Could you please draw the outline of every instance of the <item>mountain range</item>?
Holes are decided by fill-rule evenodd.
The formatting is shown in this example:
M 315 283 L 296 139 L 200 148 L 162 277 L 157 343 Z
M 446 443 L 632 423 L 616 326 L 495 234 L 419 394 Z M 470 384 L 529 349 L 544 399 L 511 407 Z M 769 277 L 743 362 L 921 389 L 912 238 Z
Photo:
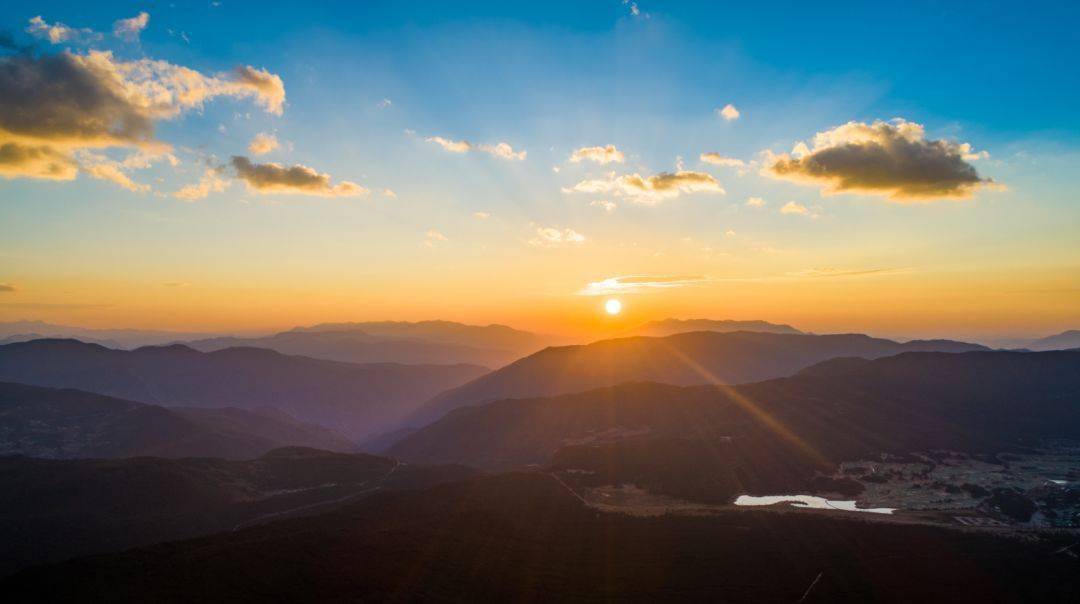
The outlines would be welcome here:
M 354 439 L 395 426 L 425 399 L 488 372 L 484 367 L 469 365 L 354 364 L 290 356 L 266 349 L 232 348 L 206 354 L 182 345 L 140 348 L 132 351 L 116 350 L 72 340 L 39 340 L 0 346 L 0 380 L 49 387 L 75 388 L 140 402 L 172 406 L 262 408 L 275 407 L 300 420 L 328 427 Z
M 902 343 L 855 334 L 819 335 L 736 332 L 691 332 L 662 337 L 636 337 L 605 340 L 589 344 L 548 348 L 437 396 L 423 405 L 412 419 L 414 425 L 423 425 L 457 408 L 501 399 L 559 395 L 632 381 L 648 381 L 677 385 L 720 383 L 731 384 L 757 381 L 790 375 L 813 364 L 836 357 L 876 358 L 911 351 L 961 352 L 988 349 L 980 345 L 946 340 L 913 341 Z
M 350 451 L 356 448 L 350 440 L 328 429 L 303 423 L 272 409 L 204 408 L 167 408 L 71 389 L 56 389 L 0 382 L 0 455 L 25 455 L 40 458 L 116 458 L 146 456 L 177 457 L 192 456 L 249 459 L 284 445 L 298 445 L 338 451 Z

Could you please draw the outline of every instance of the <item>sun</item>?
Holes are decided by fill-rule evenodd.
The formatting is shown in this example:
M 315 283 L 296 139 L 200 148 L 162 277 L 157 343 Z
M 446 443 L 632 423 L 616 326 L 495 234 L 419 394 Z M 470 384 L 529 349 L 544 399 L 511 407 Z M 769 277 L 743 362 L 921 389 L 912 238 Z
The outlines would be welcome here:
M 604 308 L 607 313 L 611 315 L 617 315 L 621 312 L 622 308 L 622 303 L 617 299 L 608 299 L 605 303 Z

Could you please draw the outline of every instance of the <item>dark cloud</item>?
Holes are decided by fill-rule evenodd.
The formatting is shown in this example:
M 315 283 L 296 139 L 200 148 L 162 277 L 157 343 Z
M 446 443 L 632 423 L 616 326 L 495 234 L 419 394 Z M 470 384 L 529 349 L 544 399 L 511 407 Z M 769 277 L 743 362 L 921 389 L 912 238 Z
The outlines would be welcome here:
M 291 166 L 285 166 L 275 163 L 255 163 L 243 156 L 232 156 L 231 165 L 235 169 L 237 177 L 244 181 L 250 189 L 261 193 L 280 194 L 297 194 L 330 197 L 363 195 L 367 190 L 355 183 L 343 181 L 335 185 L 331 185 L 331 175 L 324 173 L 320 173 L 312 168 L 298 164 Z
M 765 173 L 777 178 L 821 186 L 825 193 L 864 193 L 882 195 L 900 201 L 968 198 L 978 188 L 992 184 L 991 180 L 980 177 L 976 169 L 969 161 L 986 155 L 973 153 L 969 144 L 940 140 L 927 140 L 922 125 L 902 120 L 869 124 L 853 122 L 816 135 L 812 149 L 801 143 L 792 154 L 777 155 L 766 165 Z
M 13 285 L 5 283 L 0 283 L 0 293 L 4 293 L 13 292 L 17 291 L 17 288 Z

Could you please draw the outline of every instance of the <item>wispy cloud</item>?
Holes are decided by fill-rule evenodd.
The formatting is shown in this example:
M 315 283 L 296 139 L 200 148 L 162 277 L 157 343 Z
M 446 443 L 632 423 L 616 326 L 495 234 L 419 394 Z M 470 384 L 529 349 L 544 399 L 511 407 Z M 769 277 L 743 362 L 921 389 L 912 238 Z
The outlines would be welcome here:
M 854 121 L 817 134 L 810 145 L 799 142 L 790 154 L 768 155 L 763 173 L 772 177 L 821 187 L 823 194 L 856 193 L 880 195 L 895 201 L 928 201 L 944 199 L 967 199 L 978 188 L 997 185 L 992 180 L 980 177 L 976 169 L 968 162 L 986 156 L 973 150 L 970 144 L 940 140 L 926 139 L 923 125 L 899 119 L 888 122 L 877 121 L 870 124 Z
M 723 194 L 725 191 L 715 177 L 707 173 L 690 171 L 680 171 L 673 173 L 665 172 L 650 176 L 642 176 L 637 173 L 619 176 L 612 173 L 603 179 L 584 180 L 569 188 L 562 188 L 563 193 L 606 193 L 618 196 L 624 196 L 637 203 L 654 204 L 683 194 L 702 193 Z
M 203 199 L 213 192 L 223 192 L 230 184 L 228 180 L 221 176 L 222 169 L 211 167 L 206 169 L 198 182 L 194 184 L 190 184 L 173 193 L 173 196 L 181 200 L 191 202 Z
M 780 214 L 810 215 L 811 211 L 805 206 L 795 201 L 790 201 L 780 208 Z
M 602 280 L 589 283 L 577 293 L 583 296 L 597 296 L 621 294 L 630 294 L 692 286 L 708 282 L 708 278 L 701 276 L 664 275 L 632 275 L 607 278 Z
M 480 220 L 487 220 L 490 216 L 491 215 L 487 212 L 482 211 L 478 211 L 473 213 L 474 217 Z
M 434 136 L 424 139 L 427 141 L 438 145 L 448 152 L 457 153 L 466 153 L 472 151 L 477 151 L 490 154 L 503 159 L 521 161 L 527 158 L 527 151 L 515 151 L 509 143 L 501 142 L 494 144 L 483 144 L 475 145 L 465 140 L 455 140 L 449 139 L 439 136 Z
M 422 244 L 432 249 L 440 244 L 448 241 L 448 238 L 440 232 L 434 229 L 429 229 L 426 233 Z
M 766 206 L 766 201 L 760 197 L 756 197 L 752 196 L 747 199 L 745 203 L 746 207 L 759 208 Z
M 793 277 L 814 278 L 853 277 L 876 276 L 890 275 L 910 273 L 914 270 L 910 267 L 900 268 L 883 268 L 861 269 L 841 269 L 829 267 L 823 268 L 813 268 L 788 274 Z
M 9 293 L 18 291 L 18 289 L 15 285 L 7 283 L 0 283 L 0 293 Z
M 715 152 L 702 153 L 699 157 L 700 161 L 714 165 L 726 167 L 745 169 L 748 163 L 740 159 L 725 156 Z
M 128 42 L 134 42 L 138 41 L 141 33 L 148 25 L 150 16 L 147 12 L 141 12 L 134 17 L 115 21 L 113 25 L 113 35 L 116 37 Z
M 50 24 L 39 15 L 30 19 L 26 32 L 36 38 L 48 40 L 51 44 L 74 43 L 87 43 L 102 40 L 102 35 L 88 28 L 73 28 L 59 22 Z
M 538 226 L 535 229 L 533 237 L 528 240 L 528 244 L 534 247 L 541 247 L 546 248 L 581 244 L 586 241 L 586 237 L 580 233 L 570 228 L 563 228 Z

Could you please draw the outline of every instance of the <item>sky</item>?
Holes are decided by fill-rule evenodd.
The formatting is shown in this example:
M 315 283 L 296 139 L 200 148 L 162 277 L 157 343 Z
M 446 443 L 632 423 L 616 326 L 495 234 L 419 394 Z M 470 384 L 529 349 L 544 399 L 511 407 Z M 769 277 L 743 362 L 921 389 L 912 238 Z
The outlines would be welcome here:
M 771 320 L 818 332 L 864 332 L 895 337 L 1044 335 L 1080 327 L 1080 217 L 1076 174 L 1080 164 L 1080 40 L 1077 3 L 873 4 L 630 2 L 425 2 L 255 3 L 219 2 L 10 2 L 0 18 L 0 320 L 36 319 L 85 326 L 217 331 L 269 330 L 326 321 L 447 319 L 569 335 L 604 335 L 664 317 Z M 620 315 L 603 312 L 611 297 L 623 302 Z

